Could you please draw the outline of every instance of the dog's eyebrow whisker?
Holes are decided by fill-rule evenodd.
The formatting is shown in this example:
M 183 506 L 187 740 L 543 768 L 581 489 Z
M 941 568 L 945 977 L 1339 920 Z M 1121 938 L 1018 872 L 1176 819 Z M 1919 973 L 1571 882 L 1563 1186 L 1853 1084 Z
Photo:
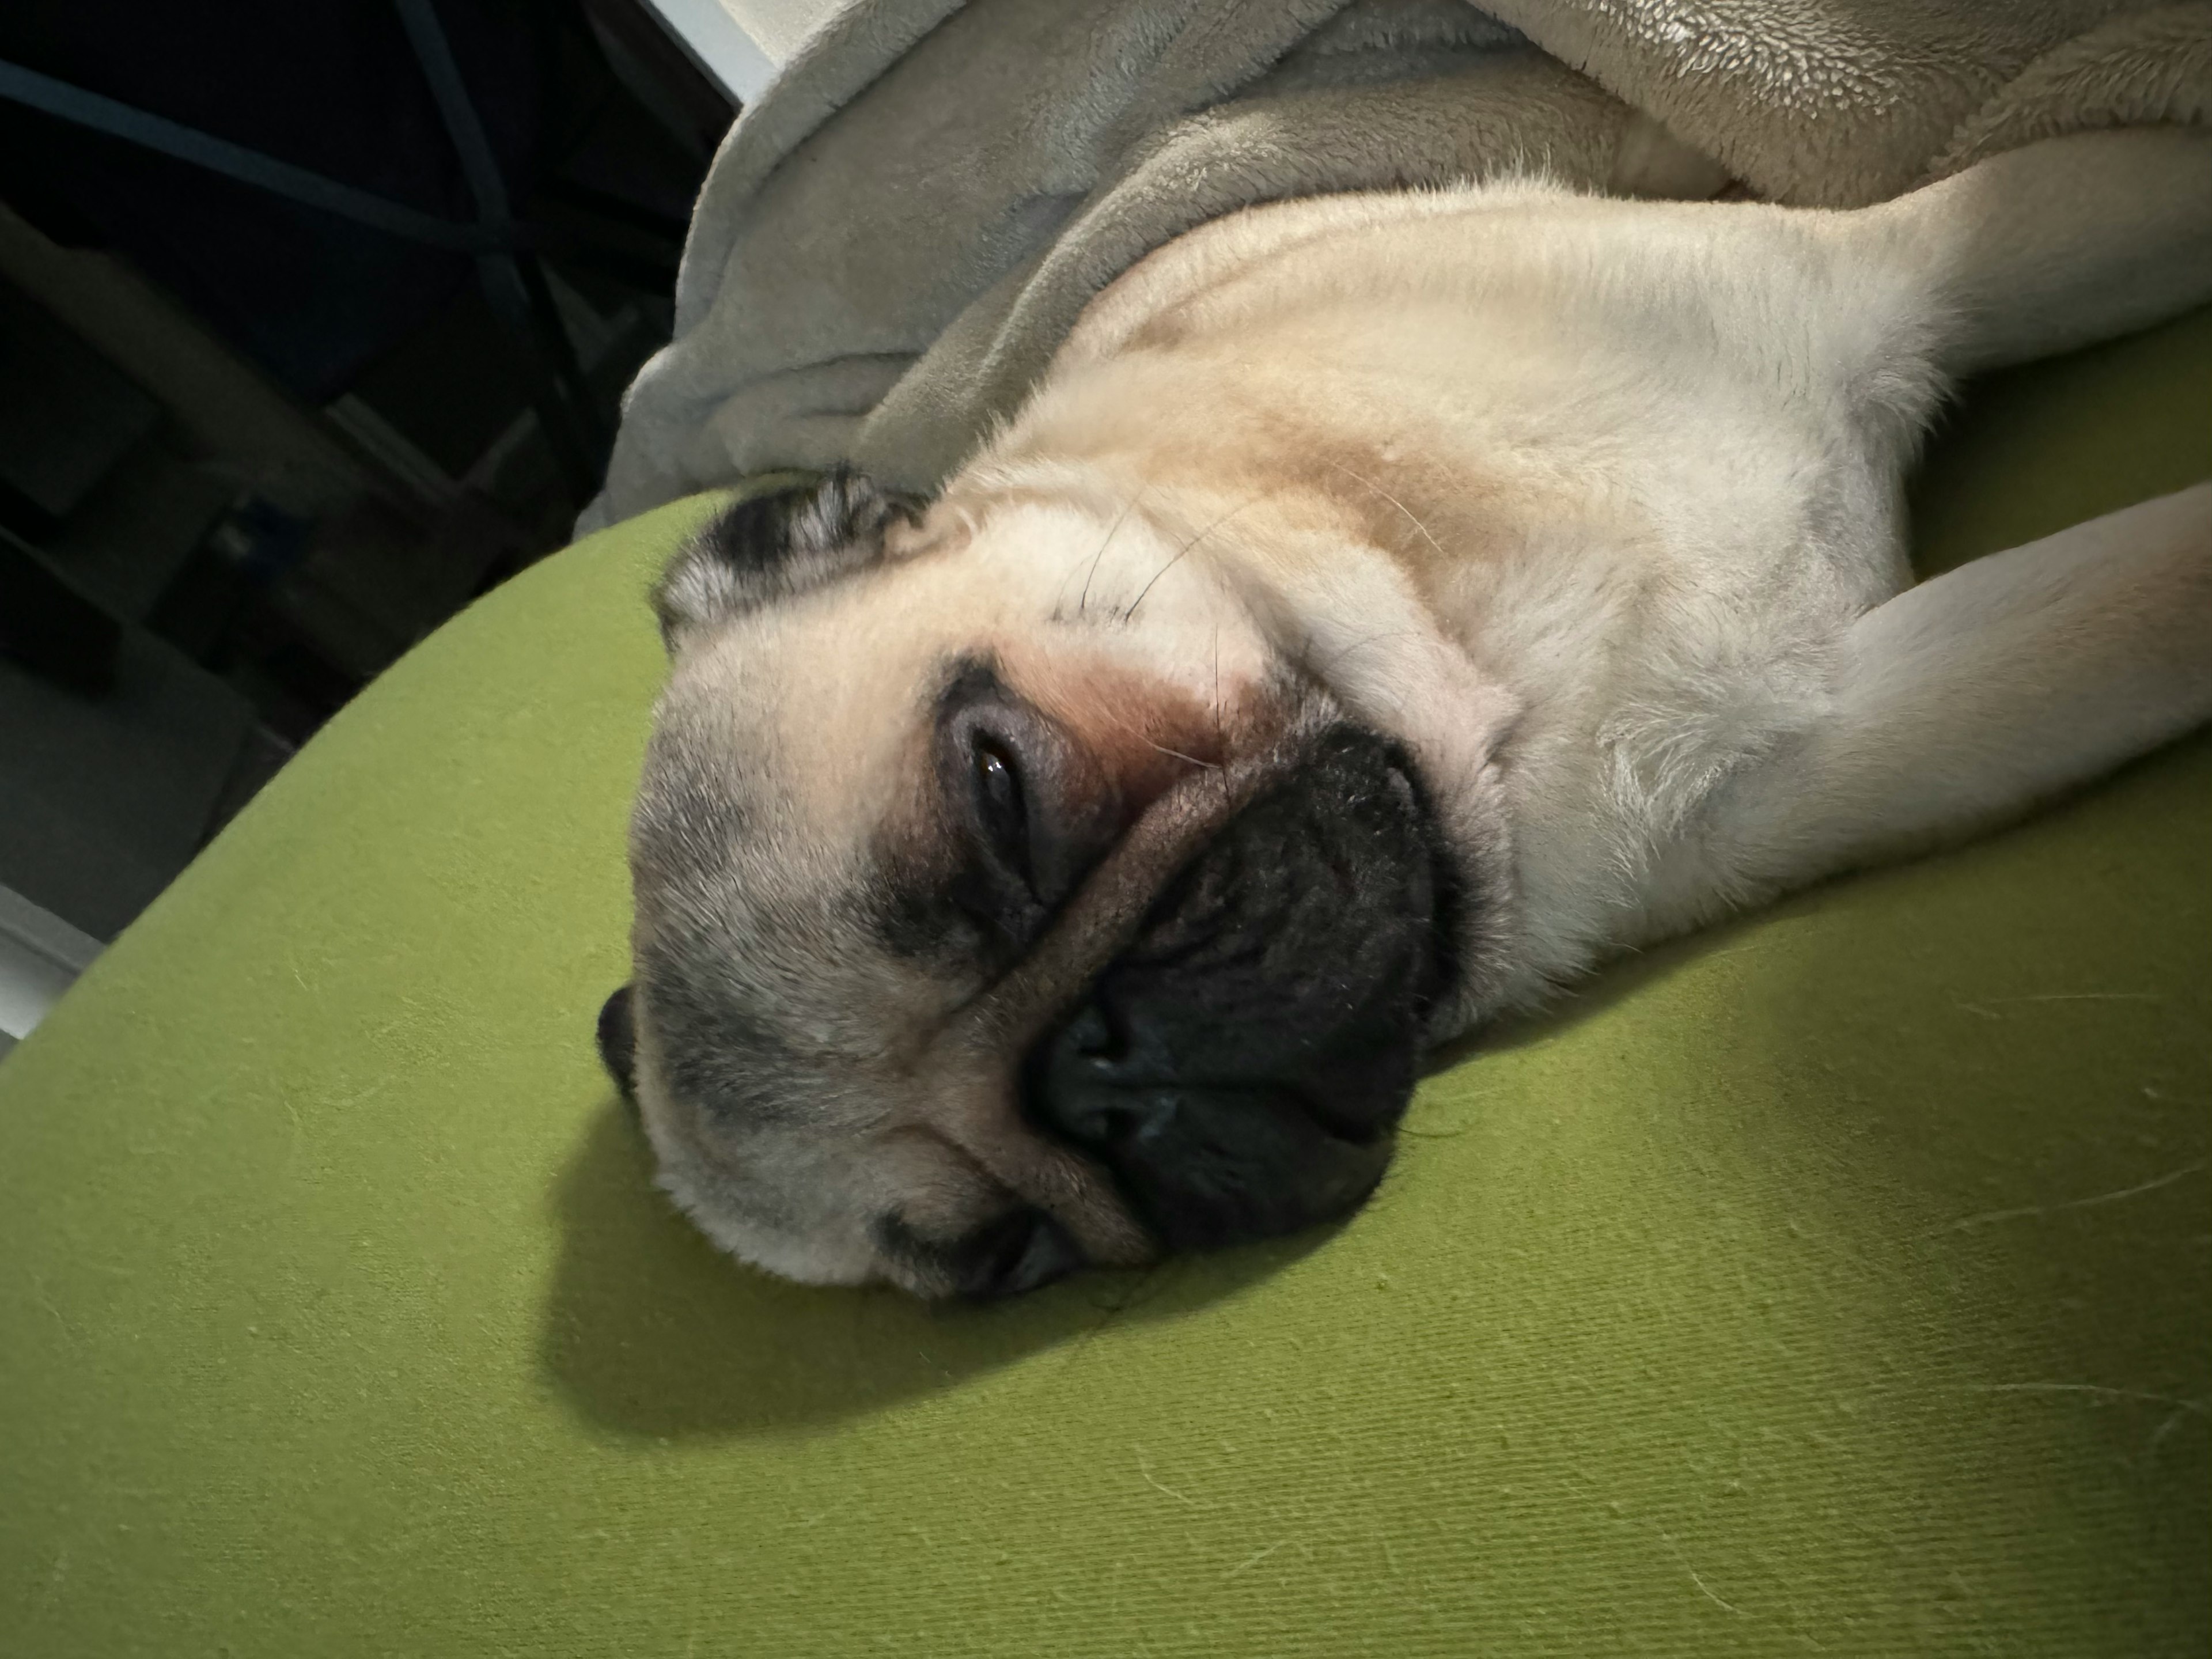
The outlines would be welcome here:
M 1140 742 L 1151 741 L 1138 726 L 1110 710 L 1101 708 L 1099 711 L 1101 719 L 1116 732 Z
M 1194 765 L 1214 770 L 1219 770 L 1219 763 L 1205 760 L 1149 739 L 1145 738 L 1148 746 L 1161 753 L 1188 762 Z
M 1396 496 L 1366 477 L 1334 460 L 1330 460 L 1327 464 L 1388 501 L 1408 520 L 1440 556 L 1447 556 L 1445 550 L 1423 521 Z
M 1212 629 L 1212 669 L 1213 688 L 1212 714 L 1214 734 L 1218 751 L 1226 756 L 1230 751 L 1224 716 L 1220 684 L 1220 629 L 1218 618 Z M 1229 786 L 1226 770 L 1218 770 L 1218 775 L 1224 799 L 1227 798 Z
M 1149 483 L 1140 487 L 1117 514 L 1093 556 L 1079 602 L 1078 618 L 1086 614 L 1088 594 L 1104 553 L 1123 524 L 1150 488 Z
M 1219 763 L 1207 761 L 1161 744 L 1146 736 L 1137 726 L 1108 714 L 1105 720 L 1116 731 L 1158 751 L 1187 762 L 1194 765 L 1214 770 L 1219 770 Z
M 1240 503 L 1203 528 L 1182 545 L 1147 582 L 1119 619 L 1124 623 L 1129 622 L 1157 582 L 1182 560 L 1198 544 L 1221 526 L 1246 508 L 1255 504 L 1261 497 L 1254 496 Z
M 1333 668 L 1354 652 L 1388 640 L 1413 636 L 1415 630 L 1393 629 L 1376 633 L 1354 641 L 1343 647 L 1320 666 L 1320 672 Z
M 1218 619 L 1212 629 L 1212 717 L 1217 744 L 1225 750 L 1226 740 L 1223 717 L 1220 684 L 1220 631 Z

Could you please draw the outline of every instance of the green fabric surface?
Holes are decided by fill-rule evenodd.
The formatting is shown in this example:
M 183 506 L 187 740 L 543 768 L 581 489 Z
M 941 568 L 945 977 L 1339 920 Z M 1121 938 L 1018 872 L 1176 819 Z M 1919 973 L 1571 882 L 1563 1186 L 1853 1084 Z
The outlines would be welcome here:
M 443 629 L 339 716 L 0 1068 L 0 1652 L 42 1656 L 1790 1654 L 2203 1655 L 2212 1637 L 2212 740 L 2185 742 L 2031 825 L 1961 853 L 1834 886 L 1613 971 L 1554 1016 L 1502 1034 L 1422 1088 L 1397 1169 L 1370 1209 L 1332 1233 L 1134 1275 L 1087 1278 L 988 1310 L 779 1285 L 718 1256 L 651 1190 L 644 1153 L 594 1062 L 592 1018 L 624 970 L 623 820 L 660 662 L 642 590 L 699 501 L 611 531 L 532 570 Z M 1940 566 L 2212 473 L 2212 313 L 1980 386 L 1939 441 L 1916 501 L 1929 563 Z

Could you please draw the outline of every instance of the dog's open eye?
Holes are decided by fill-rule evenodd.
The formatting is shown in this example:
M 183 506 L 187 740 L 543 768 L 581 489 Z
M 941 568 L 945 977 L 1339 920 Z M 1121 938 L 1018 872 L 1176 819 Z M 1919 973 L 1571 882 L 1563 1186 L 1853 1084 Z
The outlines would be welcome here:
M 994 738 L 979 733 L 973 745 L 973 783 L 978 818 L 994 855 L 1006 870 L 1033 889 L 1028 811 L 1020 774 L 1013 755 Z
M 934 892 L 947 906 L 937 929 L 948 946 L 1000 969 L 1034 943 L 1121 828 L 1120 793 L 1065 726 L 1009 690 L 988 664 L 970 662 L 953 676 L 937 698 L 933 763 L 939 820 L 946 836 L 940 853 L 945 884 Z

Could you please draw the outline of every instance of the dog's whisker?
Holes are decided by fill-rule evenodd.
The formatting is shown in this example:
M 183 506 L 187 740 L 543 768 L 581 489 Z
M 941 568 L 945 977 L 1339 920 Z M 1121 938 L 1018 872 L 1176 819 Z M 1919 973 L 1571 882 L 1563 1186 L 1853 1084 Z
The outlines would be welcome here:
M 1208 525 L 1181 546 L 1146 585 L 1119 619 L 1124 623 L 1129 622 L 1155 585 L 1200 543 L 1223 525 L 1249 507 L 1255 504 L 1261 497 L 1254 496 L 1242 502 Z
M 1105 716 L 1105 722 L 1115 730 L 1158 751 L 1211 770 L 1220 770 L 1219 763 L 1208 761 L 1158 742 L 1129 721 L 1109 714 Z
M 1220 770 L 1218 763 L 1206 761 L 1146 738 L 1146 745 L 1159 752 L 1185 761 L 1194 765 L 1213 770 Z
M 1321 672 L 1332 669 L 1356 651 L 1388 640 L 1413 636 L 1413 630 L 1394 629 L 1375 633 L 1355 641 L 1346 646 L 1321 665 Z
M 1327 464 L 1388 501 L 1408 520 L 1440 556 L 1445 556 L 1445 550 L 1423 521 L 1395 495 L 1368 478 L 1334 460 Z
M 1104 553 L 1125 521 L 1149 489 L 1149 484 L 1140 488 L 1117 514 L 1092 557 L 1079 602 L 1078 618 L 1086 614 L 1088 594 Z
M 1212 715 L 1217 748 L 1223 755 L 1229 752 L 1224 717 L 1220 684 L 1220 629 L 1217 619 L 1212 630 L 1212 666 L 1213 690 Z M 1217 771 L 1224 799 L 1227 797 L 1229 785 L 1226 771 Z
M 1218 620 L 1212 629 L 1212 717 L 1217 744 L 1225 748 L 1226 740 L 1223 718 L 1220 684 L 1220 632 Z

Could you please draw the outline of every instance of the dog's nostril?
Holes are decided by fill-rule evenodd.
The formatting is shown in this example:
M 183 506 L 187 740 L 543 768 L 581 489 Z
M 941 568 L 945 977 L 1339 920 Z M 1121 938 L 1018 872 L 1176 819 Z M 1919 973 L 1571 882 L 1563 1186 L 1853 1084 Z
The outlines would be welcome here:
M 1180 1091 L 1155 1089 L 1139 1091 L 1115 1091 L 1106 1103 L 1093 1107 L 1089 1114 L 1094 1125 L 1095 1145 L 1121 1148 L 1137 1143 L 1158 1144 L 1173 1138 L 1178 1132 L 1182 1102 Z
M 1102 1008 L 1095 1002 L 1085 1006 L 1068 1022 L 1064 1039 L 1078 1058 L 1096 1062 L 1110 1062 L 1121 1057 L 1126 1047 L 1114 1030 Z
M 1050 1116 L 1073 1139 L 1101 1152 L 1125 1146 L 1158 1127 L 1161 1115 L 1147 1109 L 1151 1103 L 1117 1089 L 1093 1087 L 1066 1091 L 1054 1097 L 1048 1109 Z
M 1098 1094 L 1088 1093 L 1055 1100 L 1053 1115 L 1069 1133 L 1082 1143 L 1101 1148 L 1117 1144 L 1127 1133 L 1131 1123 L 1127 1114 Z
M 1134 1110 L 1127 1115 L 1129 1123 L 1128 1134 L 1158 1142 L 1173 1136 L 1178 1131 L 1182 1103 L 1181 1091 L 1153 1090 L 1139 1096 Z

